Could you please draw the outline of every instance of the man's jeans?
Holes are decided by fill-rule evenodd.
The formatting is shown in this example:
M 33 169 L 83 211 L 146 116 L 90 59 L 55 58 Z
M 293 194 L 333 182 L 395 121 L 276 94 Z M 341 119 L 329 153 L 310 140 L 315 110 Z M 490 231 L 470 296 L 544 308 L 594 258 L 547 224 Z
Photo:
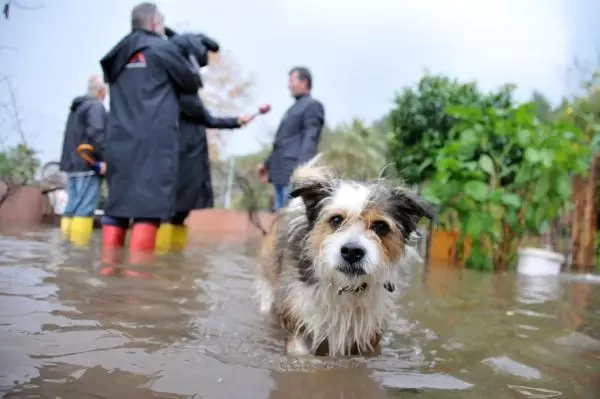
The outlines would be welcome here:
M 68 175 L 67 190 L 68 198 L 67 203 L 63 212 L 63 216 L 70 217 L 93 217 L 99 201 L 100 196 L 101 178 L 93 174 L 84 173 L 78 174 L 77 173 Z
M 286 204 L 288 200 L 289 192 L 289 186 L 287 185 L 279 185 L 275 184 L 274 187 L 275 191 L 274 198 L 274 206 L 275 210 L 277 210 L 284 207 Z

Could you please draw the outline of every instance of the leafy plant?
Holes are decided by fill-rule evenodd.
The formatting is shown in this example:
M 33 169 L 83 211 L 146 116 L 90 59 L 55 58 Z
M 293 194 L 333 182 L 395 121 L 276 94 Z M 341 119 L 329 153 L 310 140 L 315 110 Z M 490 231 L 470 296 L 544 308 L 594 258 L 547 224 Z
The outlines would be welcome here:
M 4 151 L 0 152 L 0 180 L 4 180 L 16 184 L 24 184 L 31 183 L 34 179 L 37 172 L 40 166 L 40 161 L 35 150 L 27 145 L 25 144 L 19 144 Z
M 571 176 L 585 172 L 590 153 L 584 133 L 564 117 L 547 123 L 540 122 L 536 116 L 536 104 L 532 102 L 515 106 L 511 100 L 513 87 L 504 87 L 498 92 L 489 96 L 479 105 L 464 106 L 451 104 L 445 111 L 457 120 L 443 148 L 439 151 L 435 164 L 436 172 L 424 193 L 430 200 L 455 213 L 461 227 L 461 238 L 469 237 L 473 244 L 466 260 L 466 267 L 485 270 L 506 270 L 513 260 L 517 249 L 527 233 L 540 234 L 568 203 L 571 195 Z
M 442 76 L 429 75 L 426 73 L 420 80 L 415 88 L 406 88 L 401 94 L 397 94 L 395 100 L 395 106 L 390 115 L 391 134 L 389 138 L 389 153 L 398 171 L 406 182 L 410 184 L 418 184 L 427 180 L 436 172 L 435 161 L 438 151 L 445 146 L 450 132 L 456 121 L 453 117 L 446 112 L 446 107 L 450 104 L 475 105 L 481 101 L 481 95 L 475 83 L 464 83 Z

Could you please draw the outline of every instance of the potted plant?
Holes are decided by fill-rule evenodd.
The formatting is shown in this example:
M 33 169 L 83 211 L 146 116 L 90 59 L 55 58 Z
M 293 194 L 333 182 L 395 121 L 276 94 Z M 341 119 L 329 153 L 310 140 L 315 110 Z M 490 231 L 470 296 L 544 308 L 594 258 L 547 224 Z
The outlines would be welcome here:
M 431 75 L 426 72 L 414 88 L 406 88 L 395 97 L 395 106 L 389 116 L 391 132 L 388 142 L 388 151 L 396 169 L 407 184 L 421 186 L 436 174 L 436 158 L 440 149 L 446 145 L 451 131 L 457 120 L 446 112 L 447 105 L 456 104 L 469 106 L 479 104 L 482 100 L 482 94 L 474 82 L 463 82 L 440 75 Z M 432 232 L 429 259 L 453 264 L 457 257 L 457 247 L 461 247 L 459 239 L 460 235 L 453 212 L 442 212 L 439 217 L 438 227 Z
M 440 149 L 435 163 L 436 172 L 424 191 L 425 196 L 442 208 L 454 212 L 460 226 L 461 238 L 470 240 L 472 245 L 465 259 L 466 266 L 473 269 L 502 271 L 508 269 L 515 259 L 525 237 L 530 234 L 539 235 L 569 202 L 571 195 L 571 179 L 574 174 L 584 173 L 590 155 L 583 133 L 565 118 L 545 123 L 540 122 L 536 116 L 535 103 L 515 104 L 512 98 L 514 87 L 506 86 L 499 91 L 490 95 L 478 105 L 463 106 L 451 105 L 445 110 L 457 120 L 444 147 Z

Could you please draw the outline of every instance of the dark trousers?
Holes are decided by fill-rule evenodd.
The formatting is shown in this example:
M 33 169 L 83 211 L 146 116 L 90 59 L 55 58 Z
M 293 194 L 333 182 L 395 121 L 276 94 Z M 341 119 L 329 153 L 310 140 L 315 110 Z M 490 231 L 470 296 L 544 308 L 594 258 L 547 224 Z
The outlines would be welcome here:
M 180 226 L 184 225 L 185 218 L 186 219 L 191 211 L 179 211 L 181 212 L 176 212 L 174 216 L 170 218 L 167 222 L 173 225 L 177 225 Z
M 105 215 L 102 218 L 102 224 L 112 226 L 119 227 L 125 229 L 129 228 L 130 219 L 126 218 L 116 217 Z M 161 220 L 160 219 L 150 218 L 137 218 L 132 220 L 134 225 L 136 223 L 141 223 L 154 224 L 159 227 Z

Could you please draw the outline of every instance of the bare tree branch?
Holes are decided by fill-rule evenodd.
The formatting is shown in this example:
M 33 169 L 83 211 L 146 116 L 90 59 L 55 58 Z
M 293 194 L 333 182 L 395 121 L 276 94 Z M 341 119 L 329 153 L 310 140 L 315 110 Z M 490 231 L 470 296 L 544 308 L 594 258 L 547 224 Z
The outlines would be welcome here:
M 31 6 L 32 5 L 24 5 L 21 1 L 13 0 L 6 0 L 3 7 L 2 8 L 2 13 L 5 19 L 8 20 L 10 19 L 10 13 L 13 6 L 19 9 L 23 10 L 27 10 L 27 11 L 40 9 L 44 7 L 44 5 L 43 4 Z
M 10 79 L 6 79 L 7 83 L 8 90 L 9 96 L 9 103 L 4 106 L 5 109 L 12 114 L 12 121 L 13 119 L 12 127 L 17 133 L 22 144 L 27 145 L 27 141 L 25 135 L 22 125 L 22 120 L 19 109 L 18 104 L 17 97 L 14 88 Z
M 13 46 L 4 45 L 0 45 L 0 50 L 4 50 L 17 51 L 17 48 Z
M 9 4 L 13 5 L 18 8 L 24 10 L 35 10 L 43 8 L 45 6 L 42 4 L 33 6 L 29 6 L 23 5 L 20 1 L 14 0 L 9 0 L 8 3 Z
M 598 66 L 600 65 L 600 46 L 596 46 L 593 57 L 589 57 L 585 59 L 579 58 L 575 58 L 571 67 L 568 67 L 566 73 L 566 83 L 568 96 L 572 98 L 587 92 L 589 88 L 590 83 L 596 81 L 595 76 L 598 70 Z
M 243 74 L 240 67 L 229 53 L 225 52 L 209 53 L 209 66 L 203 71 L 202 76 L 205 84 L 204 89 L 200 91 L 201 98 L 208 108 L 220 116 L 231 116 L 240 114 L 247 105 L 252 102 L 252 97 L 251 92 L 254 85 L 254 81 Z M 207 129 L 207 136 L 209 143 L 209 151 L 212 159 L 219 158 L 220 149 L 225 142 L 220 130 L 212 129 Z

